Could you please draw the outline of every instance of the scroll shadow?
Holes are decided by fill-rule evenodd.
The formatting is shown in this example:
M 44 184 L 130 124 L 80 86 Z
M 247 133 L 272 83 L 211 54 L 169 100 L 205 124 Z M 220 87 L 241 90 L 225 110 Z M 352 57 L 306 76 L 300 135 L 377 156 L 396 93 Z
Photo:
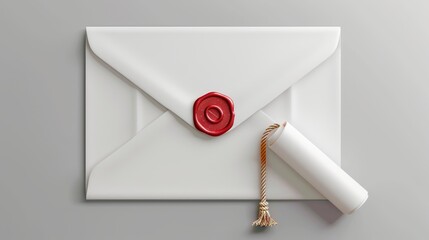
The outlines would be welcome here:
M 304 204 L 314 211 L 320 217 L 325 220 L 328 224 L 332 224 L 334 223 L 343 216 L 343 213 L 336 208 L 333 204 L 326 200 L 314 200 L 310 201 L 305 201 Z

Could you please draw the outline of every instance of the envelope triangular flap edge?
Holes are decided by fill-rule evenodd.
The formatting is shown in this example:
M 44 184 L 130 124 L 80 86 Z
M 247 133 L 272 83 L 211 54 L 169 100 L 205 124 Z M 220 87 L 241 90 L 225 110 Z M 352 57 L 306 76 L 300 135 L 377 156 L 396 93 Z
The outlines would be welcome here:
M 296 82 L 332 55 L 338 47 L 340 36 L 340 27 L 87 27 L 87 38 L 91 49 L 98 57 L 182 119 L 193 127 L 192 107 L 196 99 L 208 92 L 219 92 L 230 97 L 234 101 L 236 118 L 233 128 L 238 126 L 249 117 L 269 103 Z

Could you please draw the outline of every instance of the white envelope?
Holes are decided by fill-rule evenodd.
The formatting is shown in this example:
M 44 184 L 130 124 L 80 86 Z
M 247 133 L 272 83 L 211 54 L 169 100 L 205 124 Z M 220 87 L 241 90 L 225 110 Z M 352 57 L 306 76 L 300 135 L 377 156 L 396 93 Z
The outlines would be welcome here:
M 340 165 L 341 141 L 340 28 L 336 27 L 88 27 L 86 50 L 86 169 L 87 199 L 259 199 L 259 143 L 261 135 L 267 126 L 275 122 L 289 122 L 336 163 Z M 193 120 L 193 103 L 207 92 L 218 92 L 229 96 L 234 103 L 235 119 L 232 128 L 224 134 L 216 137 L 210 136 L 196 129 Z M 272 152 L 268 150 L 268 198 L 273 199 L 325 199 L 315 189 Z

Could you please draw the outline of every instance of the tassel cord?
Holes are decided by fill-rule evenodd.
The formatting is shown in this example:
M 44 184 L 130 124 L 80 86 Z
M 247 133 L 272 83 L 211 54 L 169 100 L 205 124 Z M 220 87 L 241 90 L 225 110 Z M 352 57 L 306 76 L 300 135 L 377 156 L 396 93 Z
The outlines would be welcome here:
M 281 126 L 278 124 L 272 124 L 265 130 L 261 138 L 260 151 L 260 163 L 261 167 L 260 172 L 260 198 L 258 215 L 258 219 L 252 223 L 253 226 L 257 226 L 264 227 L 276 225 L 278 223 L 270 216 L 269 209 L 266 192 L 267 188 L 266 184 L 267 178 L 267 171 L 266 148 L 267 142 L 269 134 Z

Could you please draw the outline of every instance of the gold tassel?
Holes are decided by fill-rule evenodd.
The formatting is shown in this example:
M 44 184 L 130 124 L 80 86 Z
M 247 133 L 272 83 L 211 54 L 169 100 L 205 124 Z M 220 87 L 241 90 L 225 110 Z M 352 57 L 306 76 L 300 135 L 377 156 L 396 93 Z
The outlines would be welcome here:
M 268 202 L 262 202 L 262 200 L 259 204 L 258 220 L 254 221 L 252 225 L 254 226 L 265 227 L 270 227 L 275 225 L 278 223 L 272 218 L 271 217 L 269 211 Z
M 252 223 L 253 226 L 266 227 L 275 225 L 278 223 L 270 216 L 266 193 L 266 180 L 267 176 L 266 169 L 267 165 L 266 156 L 266 146 L 268 137 L 271 132 L 281 126 L 278 124 L 273 124 L 267 128 L 263 134 L 261 139 L 260 150 L 260 161 L 261 165 L 260 176 L 260 195 L 261 201 L 260 199 L 259 206 L 258 219 Z

